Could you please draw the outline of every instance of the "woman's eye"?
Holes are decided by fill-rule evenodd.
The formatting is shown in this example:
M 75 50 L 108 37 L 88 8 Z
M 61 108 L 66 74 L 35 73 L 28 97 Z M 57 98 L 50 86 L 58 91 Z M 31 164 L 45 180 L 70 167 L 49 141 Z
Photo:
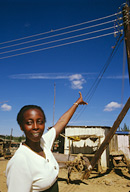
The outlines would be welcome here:
M 42 120 L 38 120 L 38 124 L 43 124 L 43 121 Z
M 32 121 L 30 121 L 26 122 L 27 125 L 31 125 L 32 123 Z

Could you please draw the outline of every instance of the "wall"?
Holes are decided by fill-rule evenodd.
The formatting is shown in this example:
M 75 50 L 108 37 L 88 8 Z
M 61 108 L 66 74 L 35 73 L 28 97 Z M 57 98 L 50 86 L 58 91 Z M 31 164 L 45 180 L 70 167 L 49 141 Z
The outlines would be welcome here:
M 98 147 L 104 140 L 104 139 L 110 128 L 110 127 L 92 126 L 67 126 L 65 129 L 65 136 L 74 136 L 85 135 L 89 137 L 86 139 L 83 139 L 79 141 L 75 142 L 70 141 L 70 153 L 73 154 L 81 153 L 85 154 L 89 154 L 91 155 L 95 153 L 98 148 Z M 102 170 L 106 170 L 108 166 L 109 156 L 109 152 L 108 147 L 103 153 L 101 157 L 101 166 Z M 64 152 L 65 154 L 69 154 L 69 139 L 66 137 L 65 139 L 65 143 Z M 90 138 L 91 135 L 92 138 Z
M 110 152 L 117 151 L 122 151 L 128 160 L 130 160 L 130 150 L 129 139 L 130 135 L 128 133 L 127 135 L 122 133 L 123 134 L 115 134 L 112 139 L 110 143 L 109 148 Z
M 129 135 L 118 135 L 117 139 L 118 137 L 118 150 L 124 151 L 123 152 L 128 160 L 129 158 L 130 160 L 130 154 L 129 141 Z

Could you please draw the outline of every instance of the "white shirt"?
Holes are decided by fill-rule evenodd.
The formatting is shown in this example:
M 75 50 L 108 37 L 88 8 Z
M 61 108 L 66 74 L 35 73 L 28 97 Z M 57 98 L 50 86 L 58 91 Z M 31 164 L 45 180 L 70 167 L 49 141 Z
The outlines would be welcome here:
M 53 185 L 57 178 L 59 171 L 59 167 L 51 151 L 52 146 L 56 136 L 56 132 L 54 128 L 50 129 L 46 134 L 45 133 L 41 139 L 41 146 L 44 150 L 46 157 L 46 159 L 42 157 L 24 145 L 20 145 L 20 146 L 14 155 L 10 160 L 7 165 L 6 172 L 7 180 L 8 192 L 36 192 L 43 191 L 49 188 Z

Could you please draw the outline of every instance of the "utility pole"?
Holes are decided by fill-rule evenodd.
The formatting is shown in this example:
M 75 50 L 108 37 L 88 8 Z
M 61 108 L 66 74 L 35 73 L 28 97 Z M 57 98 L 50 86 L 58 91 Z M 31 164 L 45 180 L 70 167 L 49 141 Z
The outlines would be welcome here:
M 130 13 L 129 15 L 130 8 L 127 3 L 126 3 L 122 10 L 123 17 L 124 29 L 124 33 L 125 41 L 127 56 L 128 67 L 129 79 L 129 84 L 130 82 Z
M 11 142 L 12 138 L 13 128 L 11 128 L 11 131 L 10 140 Z
M 55 101 L 56 89 L 56 84 L 54 82 L 54 98 L 53 111 L 53 127 L 54 125 L 54 121 L 55 109 Z

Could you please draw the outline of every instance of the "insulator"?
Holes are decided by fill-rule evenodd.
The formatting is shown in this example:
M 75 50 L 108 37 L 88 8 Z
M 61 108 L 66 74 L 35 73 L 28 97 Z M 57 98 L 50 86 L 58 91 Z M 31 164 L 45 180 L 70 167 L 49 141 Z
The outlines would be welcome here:
M 121 34 L 123 35 L 123 30 L 121 30 Z

